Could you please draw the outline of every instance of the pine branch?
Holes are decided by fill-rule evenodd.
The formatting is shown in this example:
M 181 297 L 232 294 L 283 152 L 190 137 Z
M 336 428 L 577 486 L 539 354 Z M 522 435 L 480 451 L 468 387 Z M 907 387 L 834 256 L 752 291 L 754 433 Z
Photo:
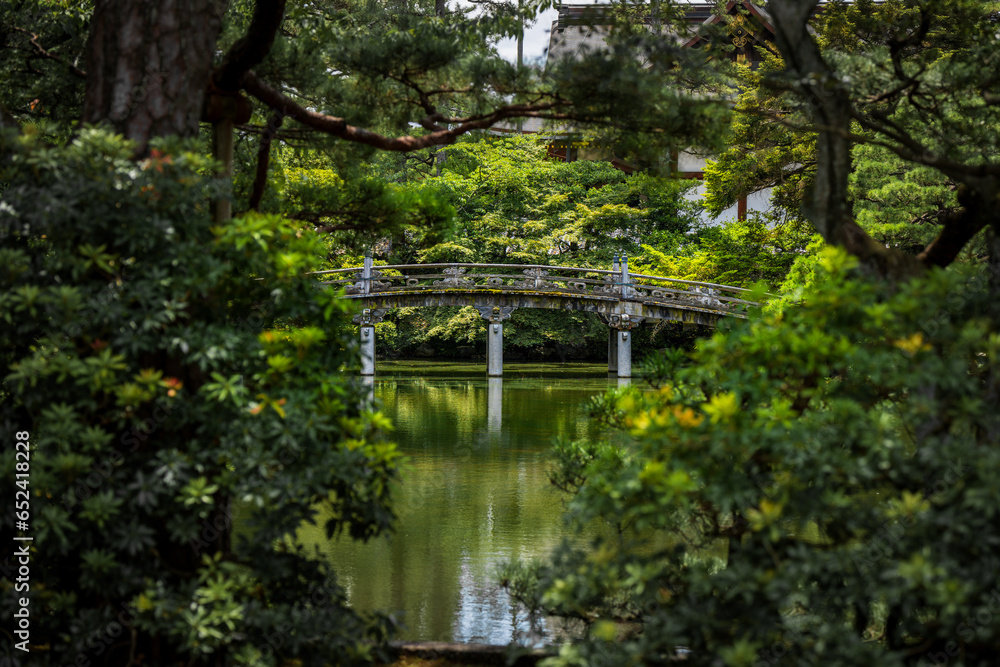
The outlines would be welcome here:
M 224 57 L 222 62 L 214 71 L 212 81 L 219 90 L 226 92 L 236 91 L 239 87 L 240 77 L 246 72 L 261 62 L 271 49 L 276 34 L 281 25 L 285 9 L 285 0 L 257 0 L 251 22 L 246 34 L 231 47 Z
M 75 65 L 66 61 L 62 58 L 46 50 L 38 41 L 39 35 L 22 28 L 16 26 L 12 29 L 30 36 L 29 42 L 37 55 L 43 58 L 55 61 L 67 67 L 70 73 L 79 78 L 86 79 L 87 75 L 86 72 L 80 69 Z
M 318 131 L 349 141 L 392 151 L 411 151 L 434 146 L 452 144 L 461 136 L 471 131 L 489 128 L 503 120 L 520 117 L 533 117 L 557 120 L 569 120 L 573 116 L 557 111 L 569 105 L 558 98 L 545 102 L 508 105 L 489 113 L 466 118 L 444 119 L 454 127 L 437 130 L 422 136 L 411 136 L 391 137 L 349 124 L 342 118 L 328 115 L 306 109 L 291 98 L 257 77 L 253 71 L 247 71 L 241 78 L 242 87 L 250 94 L 282 114 Z

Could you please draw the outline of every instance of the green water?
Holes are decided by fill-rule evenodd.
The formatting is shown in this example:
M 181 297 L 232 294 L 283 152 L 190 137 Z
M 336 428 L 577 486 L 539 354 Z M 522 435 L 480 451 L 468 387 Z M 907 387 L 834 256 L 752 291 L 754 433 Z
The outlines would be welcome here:
M 374 400 L 395 423 L 395 441 L 409 460 L 394 498 L 398 518 L 396 534 L 362 545 L 343 538 L 327 541 L 320 530 L 299 531 L 299 540 L 318 544 L 334 565 L 353 605 L 360 609 L 395 612 L 405 625 L 402 639 L 494 643 L 536 643 L 538 638 L 526 638 L 527 624 L 523 614 L 516 614 L 505 592 L 495 584 L 495 566 L 504 560 L 545 556 L 566 534 L 561 518 L 563 497 L 548 484 L 546 451 L 554 438 L 596 438 L 602 435 L 586 418 L 585 409 L 590 397 L 618 384 L 616 379 L 607 379 L 605 366 L 573 364 L 569 373 L 558 376 L 520 377 L 508 372 L 502 380 L 487 380 L 481 364 L 475 376 L 389 377 L 384 373 L 374 381 Z M 457 373 L 467 370 L 454 364 Z

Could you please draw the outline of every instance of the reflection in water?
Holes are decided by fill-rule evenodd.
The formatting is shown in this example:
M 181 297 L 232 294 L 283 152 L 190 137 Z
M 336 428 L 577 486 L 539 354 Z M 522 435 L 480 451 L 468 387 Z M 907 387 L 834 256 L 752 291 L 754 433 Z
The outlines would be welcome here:
M 366 389 L 365 395 L 366 404 L 362 406 L 362 409 L 371 409 L 375 402 L 374 383 L 374 376 L 360 376 L 361 385 Z
M 360 545 L 345 538 L 326 541 L 321 529 L 309 527 L 298 531 L 301 541 L 317 545 L 332 562 L 354 606 L 363 610 L 381 610 L 396 613 L 407 627 L 400 637 L 406 639 L 498 643 L 532 643 L 524 614 L 515 615 L 505 591 L 494 583 L 496 564 L 516 557 L 527 560 L 546 555 L 565 535 L 561 519 L 562 497 L 548 482 L 546 453 L 553 439 L 599 438 L 601 434 L 586 418 L 585 409 L 590 397 L 616 384 L 603 376 L 603 368 L 596 367 L 596 379 L 434 378 L 376 379 L 375 400 L 396 425 L 395 440 L 410 460 L 393 495 L 398 527 L 393 535 Z
M 500 431 L 502 422 L 502 401 L 503 381 L 503 377 L 490 377 L 488 380 L 488 429 L 490 433 L 497 433 Z

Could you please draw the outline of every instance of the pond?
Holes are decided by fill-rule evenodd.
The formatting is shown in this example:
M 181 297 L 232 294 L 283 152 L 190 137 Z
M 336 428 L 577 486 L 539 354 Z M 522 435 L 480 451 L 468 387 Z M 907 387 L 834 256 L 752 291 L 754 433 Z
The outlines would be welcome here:
M 561 518 L 564 497 L 549 484 L 547 452 L 554 438 L 602 438 L 602 431 L 585 417 L 589 398 L 619 384 L 616 378 L 608 379 L 604 365 L 565 364 L 544 373 L 527 365 L 505 368 L 505 378 L 486 379 L 484 367 L 474 366 L 475 376 L 459 365 L 433 364 L 435 375 L 392 376 L 393 367 L 381 364 L 374 385 L 374 400 L 395 423 L 394 440 L 409 459 L 393 499 L 398 518 L 396 532 L 363 545 L 342 537 L 327 541 L 319 528 L 300 529 L 299 540 L 318 544 L 331 561 L 355 608 L 393 612 L 406 624 L 401 639 L 507 644 L 512 643 L 537 644 L 541 639 L 529 636 L 525 614 L 516 614 L 504 590 L 495 584 L 497 563 L 516 558 L 544 557 L 567 533 Z

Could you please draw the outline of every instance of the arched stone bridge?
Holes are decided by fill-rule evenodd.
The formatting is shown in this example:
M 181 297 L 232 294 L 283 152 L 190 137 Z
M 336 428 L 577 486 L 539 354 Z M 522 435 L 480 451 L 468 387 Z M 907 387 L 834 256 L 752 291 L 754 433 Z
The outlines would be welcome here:
M 671 320 L 712 326 L 723 316 L 745 317 L 746 307 L 756 305 L 741 298 L 747 290 L 730 286 L 681 280 L 667 277 L 630 273 L 627 257 L 616 258 L 611 269 L 534 265 L 450 263 L 373 266 L 370 254 L 366 254 L 364 266 L 317 272 L 326 284 L 344 286 L 346 298 L 362 302 L 363 311 L 354 321 L 361 325 L 362 375 L 374 375 L 374 324 L 381 322 L 387 311 L 396 307 L 474 306 L 488 322 L 488 375 L 502 376 L 502 324 L 516 308 L 539 308 L 597 312 L 609 326 L 609 372 L 615 372 L 621 377 L 631 377 L 631 343 L 629 332 L 645 320 Z

